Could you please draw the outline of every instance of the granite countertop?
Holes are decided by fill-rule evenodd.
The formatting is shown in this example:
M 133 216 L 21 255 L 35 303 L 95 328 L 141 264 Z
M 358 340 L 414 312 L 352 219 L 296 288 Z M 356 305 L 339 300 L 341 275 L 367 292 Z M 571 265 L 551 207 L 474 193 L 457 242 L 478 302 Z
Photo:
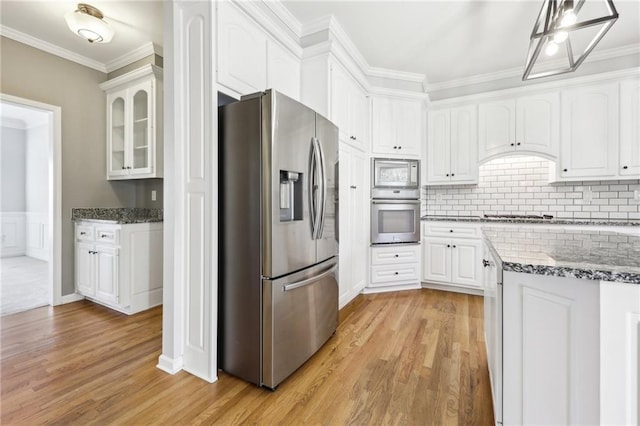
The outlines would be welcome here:
M 163 210 L 158 208 L 72 208 L 72 221 L 91 221 L 105 223 L 129 224 L 136 223 L 140 223 L 163 222 Z
M 544 275 L 640 284 L 640 236 L 617 232 L 557 228 L 531 227 L 510 228 L 489 225 L 482 227 L 485 238 L 501 259 L 503 271 L 510 271 Z
M 588 225 L 611 226 L 640 226 L 640 220 L 634 219 L 564 219 L 560 218 L 548 219 L 535 219 L 513 218 L 486 218 L 478 216 L 455 216 L 433 215 L 425 215 L 420 218 L 424 221 L 446 221 L 469 222 L 492 223 L 536 224 L 567 225 Z

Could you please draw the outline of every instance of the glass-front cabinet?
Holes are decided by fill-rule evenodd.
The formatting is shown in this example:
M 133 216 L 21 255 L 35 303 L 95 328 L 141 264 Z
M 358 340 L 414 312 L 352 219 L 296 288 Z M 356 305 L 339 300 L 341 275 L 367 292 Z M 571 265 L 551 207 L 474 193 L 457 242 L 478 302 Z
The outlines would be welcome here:
M 107 179 L 130 179 L 162 177 L 162 128 L 161 69 L 151 64 L 104 83 L 100 86 L 107 92 Z

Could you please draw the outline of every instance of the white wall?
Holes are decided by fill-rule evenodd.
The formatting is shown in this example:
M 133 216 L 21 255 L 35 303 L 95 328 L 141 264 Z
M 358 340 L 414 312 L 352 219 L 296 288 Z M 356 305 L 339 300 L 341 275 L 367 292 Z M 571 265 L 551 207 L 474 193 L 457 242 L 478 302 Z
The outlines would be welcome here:
M 48 199 L 49 195 L 48 186 L 48 173 L 49 125 L 44 125 L 28 129 L 26 133 L 26 157 L 25 202 L 26 206 L 25 211 L 32 213 L 46 213 L 48 210 Z
M 12 128 L 2 126 L 0 132 L 0 211 L 5 212 L 24 212 L 26 207 L 25 190 L 25 185 L 26 131 L 22 129 Z

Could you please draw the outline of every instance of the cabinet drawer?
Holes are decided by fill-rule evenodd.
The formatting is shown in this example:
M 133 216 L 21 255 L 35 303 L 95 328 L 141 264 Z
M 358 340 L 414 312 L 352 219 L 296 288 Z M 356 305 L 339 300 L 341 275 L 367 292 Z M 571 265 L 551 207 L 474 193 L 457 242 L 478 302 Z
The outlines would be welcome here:
M 115 229 L 103 228 L 96 228 L 95 241 L 104 243 L 119 244 L 119 230 Z
M 406 263 L 419 262 L 420 245 L 413 245 L 411 246 L 402 246 L 384 247 L 380 248 L 376 247 L 372 248 L 372 252 L 371 265 L 392 265 Z
M 93 241 L 94 239 L 94 232 L 95 230 L 93 226 L 85 225 L 77 225 L 76 228 L 76 239 L 79 241 Z
M 480 226 L 475 224 L 462 224 L 455 222 L 427 222 L 423 224 L 423 236 L 455 237 L 462 238 L 476 238 L 480 237 Z
M 419 263 L 408 263 L 406 264 L 373 266 L 371 270 L 371 285 L 388 285 L 396 282 L 417 281 L 419 280 Z

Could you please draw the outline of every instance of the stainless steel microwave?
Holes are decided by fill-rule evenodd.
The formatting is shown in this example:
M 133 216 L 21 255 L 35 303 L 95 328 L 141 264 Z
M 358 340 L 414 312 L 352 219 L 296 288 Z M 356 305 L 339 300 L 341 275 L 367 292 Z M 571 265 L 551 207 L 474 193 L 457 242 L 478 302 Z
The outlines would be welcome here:
M 371 197 L 374 199 L 419 199 L 419 160 L 407 159 L 372 158 L 372 192 Z

